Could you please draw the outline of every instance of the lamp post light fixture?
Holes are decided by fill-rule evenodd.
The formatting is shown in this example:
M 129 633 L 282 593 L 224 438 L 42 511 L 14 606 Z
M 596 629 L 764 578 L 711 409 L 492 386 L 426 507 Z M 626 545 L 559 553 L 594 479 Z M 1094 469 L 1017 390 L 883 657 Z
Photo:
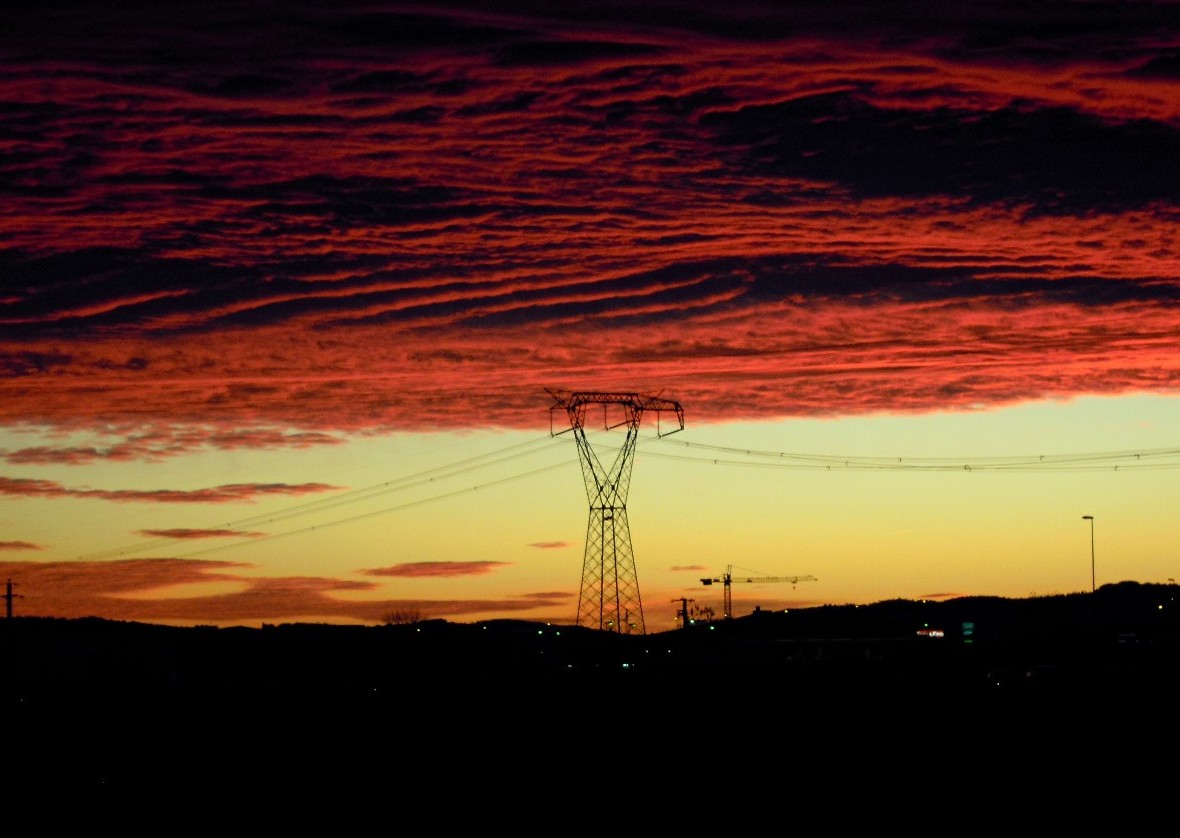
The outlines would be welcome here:
M 1092 594 L 1096 589 L 1094 542 L 1094 517 L 1091 515 L 1083 515 L 1082 520 L 1089 520 L 1091 532 L 1091 560 L 1092 582 Z

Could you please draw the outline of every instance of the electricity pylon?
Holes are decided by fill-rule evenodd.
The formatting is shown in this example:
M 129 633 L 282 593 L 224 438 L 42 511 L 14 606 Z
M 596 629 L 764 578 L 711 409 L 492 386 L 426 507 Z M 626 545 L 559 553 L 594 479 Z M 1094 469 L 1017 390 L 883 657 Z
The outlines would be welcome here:
M 684 429 L 683 411 L 679 403 L 656 396 L 633 393 L 573 392 L 545 388 L 556 402 L 550 409 L 552 436 L 572 429 L 577 446 L 590 509 L 576 624 L 621 633 L 645 634 L 642 605 L 629 529 L 626 504 L 640 422 L 644 411 L 673 411 L 677 419 L 677 427 L 662 433 L 657 425 L 657 436 L 664 436 Z M 609 469 L 604 467 L 586 438 L 585 427 L 587 408 L 593 404 L 603 404 L 603 430 L 626 426 L 625 440 Z M 552 429 L 552 411 L 559 408 L 566 411 L 571 427 L 556 433 Z M 612 417 L 609 413 L 610 406 L 616 406 L 616 415 Z

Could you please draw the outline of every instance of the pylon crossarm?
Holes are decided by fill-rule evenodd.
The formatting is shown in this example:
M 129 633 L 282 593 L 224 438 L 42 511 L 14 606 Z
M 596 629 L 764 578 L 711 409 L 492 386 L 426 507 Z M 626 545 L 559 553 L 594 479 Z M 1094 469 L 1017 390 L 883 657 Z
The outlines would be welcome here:
M 658 439 L 684 430 L 684 418 L 683 411 L 679 404 L 675 404 L 674 411 L 677 417 L 678 422 L 678 426 L 671 430 L 663 430 L 660 419 L 660 415 L 663 411 L 657 412 L 657 422 L 656 435 Z

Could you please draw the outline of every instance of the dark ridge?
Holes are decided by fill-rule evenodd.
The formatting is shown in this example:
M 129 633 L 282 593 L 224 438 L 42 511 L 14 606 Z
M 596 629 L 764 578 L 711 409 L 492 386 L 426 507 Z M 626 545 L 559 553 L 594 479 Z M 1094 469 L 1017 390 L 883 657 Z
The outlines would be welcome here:
M 1096 592 L 1027 598 L 966 597 L 940 601 L 888 600 L 869 605 L 831 605 L 777 612 L 766 611 L 645 635 L 625 635 L 577 626 L 515 620 L 463 623 L 429 620 L 400 625 L 362 626 L 296 623 L 250 628 L 182 628 L 112 620 L 15 617 L 0 621 L 0 649 L 6 662 L 1 699 L 11 704 L 52 706 L 62 701 L 241 701 L 281 699 L 286 702 L 403 700 L 439 686 L 449 689 L 494 678 L 501 690 L 517 684 L 581 685 L 629 679 L 647 684 L 724 671 L 808 689 L 851 685 L 923 690 L 935 687 L 971 694 L 1003 688 L 1029 691 L 1081 684 L 1134 688 L 1173 678 L 1180 657 L 1177 585 L 1127 582 L 1102 586 Z
M 506 619 L 464 625 L 440 621 L 368 627 L 294 623 L 252 628 L 181 628 L 97 619 L 14 617 L 0 621 L 0 709 L 6 714 L 8 762 L 25 766 L 24 779 L 51 771 L 58 782 L 142 787 L 212 776 L 245 779 L 265 763 L 266 771 L 291 783 L 303 779 L 369 781 L 373 759 L 407 759 L 432 771 L 449 770 L 454 759 L 538 750 L 546 762 L 560 756 L 556 749 L 676 750 L 691 742 L 723 743 L 727 759 L 756 758 L 767 747 L 805 749 L 817 760 L 831 759 L 827 747 L 906 749 L 916 737 L 951 738 L 968 748 L 1025 747 L 1053 743 L 1052 759 L 1069 759 L 1077 736 L 1118 735 L 1111 747 L 1144 746 L 1169 725 L 1180 685 L 1180 634 L 1175 585 L 1122 582 L 1088 593 L 1019 599 L 968 597 L 939 602 L 898 600 L 750 614 L 653 634 L 631 636 L 574 626 Z M 574 772 L 592 771 L 589 755 Z M 558 782 L 543 772 L 533 780 Z

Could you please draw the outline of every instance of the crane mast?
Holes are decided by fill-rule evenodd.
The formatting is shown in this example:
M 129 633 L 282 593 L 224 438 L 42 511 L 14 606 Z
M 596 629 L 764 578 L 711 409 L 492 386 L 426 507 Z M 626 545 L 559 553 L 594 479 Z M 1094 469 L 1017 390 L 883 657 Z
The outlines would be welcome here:
M 789 583 L 793 585 L 799 582 L 810 581 L 816 581 L 816 577 L 809 575 L 778 577 L 746 577 L 734 578 L 732 572 L 732 565 L 728 565 L 725 573 L 722 577 L 701 579 L 702 584 L 709 585 L 716 583 L 723 583 L 723 619 L 732 619 L 732 593 L 731 586 L 734 582 Z

